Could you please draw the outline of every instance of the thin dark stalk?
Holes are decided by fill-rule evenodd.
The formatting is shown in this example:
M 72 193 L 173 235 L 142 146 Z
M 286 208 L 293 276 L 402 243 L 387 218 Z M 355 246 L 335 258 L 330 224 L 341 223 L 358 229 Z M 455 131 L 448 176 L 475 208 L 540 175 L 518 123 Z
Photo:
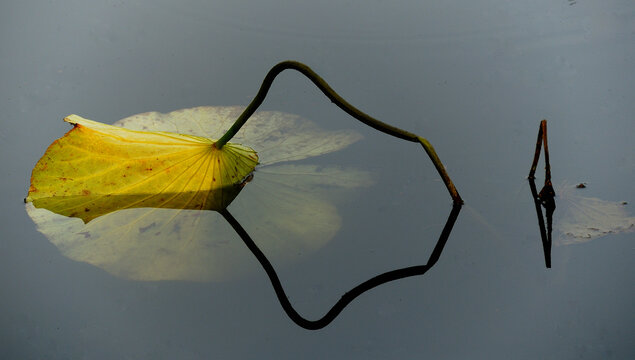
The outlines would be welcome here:
M 263 102 L 276 76 L 283 71 L 289 69 L 296 70 L 305 76 L 310 80 L 336 105 L 350 115 L 365 124 L 377 130 L 404 140 L 420 143 L 430 158 L 445 184 L 454 202 L 459 203 L 463 202 L 443 165 L 431 144 L 425 139 L 417 135 L 382 122 L 372 117 L 358 109 L 349 103 L 338 94 L 316 73 L 306 65 L 295 61 L 283 61 L 272 68 L 267 74 L 257 94 L 232 126 L 215 144 L 218 149 L 222 148 L 239 130 L 246 122 L 249 118 Z
M 550 166 L 548 145 L 547 136 L 547 120 L 542 120 L 540 124 L 537 139 L 533 161 L 530 170 L 528 178 L 535 179 L 535 173 L 536 169 L 539 159 L 541 150 L 541 146 L 543 146 L 545 151 L 545 183 L 551 182 L 551 173 Z
M 542 120 L 540 124 L 538 134 L 533 161 L 528 178 L 532 195 L 536 208 L 536 212 L 539 222 L 539 227 L 543 246 L 543 250 L 545 258 L 546 267 L 551 268 L 552 225 L 552 218 L 556 207 L 555 200 L 555 192 L 552 185 L 547 136 L 547 120 Z M 545 160 L 545 180 L 543 188 L 537 194 L 535 183 L 535 172 L 538 162 L 540 156 L 541 146 L 544 146 Z M 545 219 L 543 216 L 541 206 L 545 207 L 545 214 L 547 225 L 545 228 Z
M 543 128 L 546 128 L 546 120 L 542 120 L 540 124 L 536 143 L 534 156 L 529 175 L 528 177 L 531 179 L 535 179 L 535 173 L 537 165 L 539 160 L 541 149 L 542 144 L 544 140 L 543 139 Z
M 543 135 L 544 157 L 545 155 L 545 184 L 549 183 L 550 185 L 551 183 L 551 174 L 549 158 L 549 154 L 547 136 L 547 124 L 546 120 L 542 120 L 541 123 L 541 128 Z
M 218 211 L 234 229 L 257 259 L 267 274 L 282 307 L 289 317 L 298 325 L 309 330 L 315 330 L 323 328 L 333 321 L 349 303 L 365 292 L 385 283 L 412 276 L 422 275 L 435 265 L 439 259 L 460 211 L 462 204 L 455 203 L 438 240 L 426 264 L 398 269 L 380 274 L 356 286 L 344 294 L 322 318 L 315 320 L 309 320 L 300 315 L 292 306 L 272 265 L 267 258 L 236 219 L 225 209 Z

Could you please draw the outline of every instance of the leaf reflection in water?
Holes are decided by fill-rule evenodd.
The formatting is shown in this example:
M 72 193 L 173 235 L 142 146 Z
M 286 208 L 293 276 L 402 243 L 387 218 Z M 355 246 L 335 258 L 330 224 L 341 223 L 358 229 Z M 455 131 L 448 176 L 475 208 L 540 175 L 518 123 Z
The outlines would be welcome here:
M 580 196 L 580 193 L 589 189 L 579 190 L 574 184 L 564 183 L 558 189 L 558 203 L 560 216 L 556 216 L 555 227 L 560 234 L 557 245 L 567 245 L 587 242 L 611 234 L 627 233 L 635 231 L 635 217 L 631 216 L 627 209 L 627 203 L 622 201 L 608 201 L 597 198 Z

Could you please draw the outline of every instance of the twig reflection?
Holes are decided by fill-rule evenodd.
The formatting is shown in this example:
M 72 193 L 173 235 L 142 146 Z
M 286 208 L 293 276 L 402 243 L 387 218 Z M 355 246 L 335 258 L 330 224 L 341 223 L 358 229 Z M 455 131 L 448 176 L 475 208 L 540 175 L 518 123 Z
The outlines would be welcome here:
M 555 200 L 554 198 L 555 194 L 550 197 L 546 197 L 546 202 L 537 192 L 534 179 L 530 178 L 528 179 L 532 196 L 533 197 L 539 226 L 545 260 L 545 264 L 547 268 L 551 268 L 551 258 L 552 236 L 552 216 L 555 209 Z M 547 226 L 545 226 L 545 217 L 543 217 L 541 206 L 544 206 L 546 211 L 546 220 Z M 545 189 L 544 187 L 540 194 L 542 194 Z
M 546 267 L 551 269 L 552 226 L 552 217 L 556 207 L 555 200 L 555 192 L 552 185 L 551 179 L 551 175 L 547 137 L 547 120 L 542 120 L 540 124 L 535 151 L 533 160 L 528 178 L 531 192 L 534 202 L 538 219 Z M 535 182 L 535 172 L 540 155 L 541 150 L 541 146 L 544 146 L 545 164 L 545 180 L 544 185 L 540 192 L 537 192 Z M 545 208 L 545 216 L 543 217 L 541 206 Z M 547 224 L 545 228 L 545 218 Z
M 422 275 L 435 265 L 439 259 L 462 206 L 460 203 L 454 202 L 451 212 L 435 246 L 426 264 L 397 269 L 380 274 L 354 287 L 343 295 L 322 318 L 315 320 L 309 320 L 301 316 L 293 307 L 287 297 L 283 287 L 273 267 L 265 255 L 257 246 L 248 234 L 235 218 L 225 209 L 219 212 L 231 225 L 260 263 L 270 280 L 280 303 L 287 315 L 298 325 L 306 329 L 313 330 L 321 329 L 333 321 L 345 307 L 357 297 L 369 290 L 383 284 L 400 279 L 413 276 Z

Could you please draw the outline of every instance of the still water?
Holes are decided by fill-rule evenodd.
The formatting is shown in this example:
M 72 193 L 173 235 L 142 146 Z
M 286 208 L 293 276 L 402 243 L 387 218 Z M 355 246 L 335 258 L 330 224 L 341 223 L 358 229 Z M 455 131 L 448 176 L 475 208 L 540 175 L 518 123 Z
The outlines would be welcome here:
M 549 144 L 554 185 L 587 183 L 573 195 L 623 203 L 631 217 L 635 169 L 633 76 L 635 5 L 630 1 L 593 2 L 557 0 L 517 3 L 489 0 L 465 3 L 437 1 L 388 4 L 357 1 L 308 3 L 186 2 L 4 2 L 0 10 L 1 78 L 0 176 L 2 185 L 0 259 L 0 357 L 9 359 L 340 358 L 412 358 L 625 359 L 635 357 L 633 305 L 633 233 L 614 234 L 582 243 L 552 247 L 552 269 L 545 268 L 537 221 L 527 180 L 540 119 L 549 120 Z M 165 112 L 197 106 L 247 105 L 270 67 L 286 58 L 306 62 L 352 104 L 383 121 L 426 137 L 435 147 L 465 202 L 438 263 L 423 276 L 404 279 L 375 288 L 356 299 L 326 328 L 312 332 L 296 326 L 284 313 L 263 270 L 245 247 L 237 247 L 244 274 L 222 282 L 134 281 L 123 279 L 91 265 L 68 259 L 36 229 L 23 207 L 31 170 L 49 144 L 70 128 L 60 119 L 72 113 L 106 123 L 147 111 Z M 425 264 L 452 208 L 449 195 L 421 147 L 379 134 L 342 113 L 301 75 L 291 72 L 278 76 L 262 109 L 301 115 L 328 130 L 354 129 L 364 138 L 342 151 L 311 159 L 314 165 L 356 167 L 372 175 L 374 184 L 340 200 L 336 206 L 343 224 L 332 240 L 318 250 L 274 265 L 292 305 L 309 320 L 319 318 L 349 289 L 373 276 L 396 268 Z M 564 221 L 566 202 L 558 196 L 554 222 Z M 259 233 L 249 233 L 258 243 Z

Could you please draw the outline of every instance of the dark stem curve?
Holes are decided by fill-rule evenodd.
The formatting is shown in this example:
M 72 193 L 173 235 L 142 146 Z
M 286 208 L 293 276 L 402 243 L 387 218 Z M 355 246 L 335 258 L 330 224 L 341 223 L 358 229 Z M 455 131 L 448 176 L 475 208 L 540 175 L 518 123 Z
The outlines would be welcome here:
M 417 135 L 380 121 L 372 117 L 353 106 L 344 99 L 331 88 L 326 81 L 306 65 L 295 61 L 284 61 L 277 64 L 267 73 L 258 92 L 254 98 L 228 131 L 215 143 L 216 148 L 220 149 L 234 136 L 256 110 L 263 102 L 276 76 L 285 70 L 290 69 L 298 71 L 309 79 L 314 84 L 336 105 L 341 109 L 356 119 L 369 126 L 377 130 L 387 134 L 405 140 L 420 143 L 430 158 L 445 184 L 452 198 L 455 203 L 463 203 L 459 194 L 432 145 L 425 139 Z
M 422 275 L 435 265 L 439 259 L 460 211 L 462 204 L 454 203 L 449 216 L 436 244 L 426 264 L 397 269 L 380 274 L 354 287 L 343 295 L 324 316 L 316 320 L 310 320 L 303 317 L 294 309 L 287 296 L 274 268 L 265 255 L 258 247 L 237 220 L 225 209 L 219 211 L 241 238 L 260 263 L 268 276 L 273 287 L 279 302 L 286 313 L 297 325 L 309 330 L 317 330 L 323 328 L 333 321 L 349 303 L 365 292 L 385 283 L 412 276 Z

